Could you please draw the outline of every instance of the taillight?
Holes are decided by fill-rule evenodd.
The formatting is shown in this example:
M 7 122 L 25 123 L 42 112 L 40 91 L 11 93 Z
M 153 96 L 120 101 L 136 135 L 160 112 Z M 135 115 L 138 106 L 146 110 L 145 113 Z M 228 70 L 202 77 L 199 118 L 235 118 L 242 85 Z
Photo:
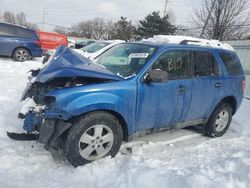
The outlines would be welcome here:
M 41 47 L 41 42 L 42 41 L 39 40 L 35 41 L 36 44 Z
M 245 93 L 246 83 L 246 81 L 244 80 L 242 80 L 242 89 L 243 95 Z

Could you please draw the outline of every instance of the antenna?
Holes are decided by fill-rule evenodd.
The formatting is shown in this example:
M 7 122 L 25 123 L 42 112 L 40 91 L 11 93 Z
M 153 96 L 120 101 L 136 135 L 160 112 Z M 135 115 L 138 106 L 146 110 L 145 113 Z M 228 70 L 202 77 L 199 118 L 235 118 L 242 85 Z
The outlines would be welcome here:
M 45 17 L 46 9 L 47 8 L 44 8 L 42 22 L 42 30 L 44 30 Z
M 164 10 L 163 17 L 165 17 L 167 12 L 166 13 L 167 9 L 166 11 L 167 7 L 168 0 L 166 0 L 165 3 Z

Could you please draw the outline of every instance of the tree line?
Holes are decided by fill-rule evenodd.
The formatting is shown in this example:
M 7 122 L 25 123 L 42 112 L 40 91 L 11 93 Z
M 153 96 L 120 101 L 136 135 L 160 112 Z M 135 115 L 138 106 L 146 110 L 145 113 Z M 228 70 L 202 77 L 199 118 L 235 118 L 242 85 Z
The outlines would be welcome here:
M 56 32 L 66 34 L 71 36 L 87 38 L 100 39 L 119 39 L 128 41 L 129 40 L 138 40 L 144 38 L 152 37 L 154 35 L 161 34 L 170 35 L 175 33 L 177 28 L 174 24 L 171 23 L 168 15 L 161 17 L 159 12 L 156 11 L 149 14 L 142 20 L 140 20 L 138 24 L 133 24 L 132 20 L 129 20 L 125 17 L 120 17 L 120 19 L 115 22 L 111 20 L 106 20 L 102 18 L 93 18 L 95 19 L 80 22 L 74 25 L 70 29 L 56 28 L 55 30 Z
M 72 25 L 70 28 L 56 27 L 54 30 L 55 32 L 65 34 L 70 36 L 95 39 L 119 39 L 128 41 L 131 40 L 139 40 L 143 38 L 148 38 L 154 35 L 167 35 L 180 34 L 206 38 L 210 39 L 227 40 L 246 39 L 250 38 L 249 32 L 250 26 L 250 13 L 248 12 L 249 4 L 248 0 L 204 0 L 202 4 L 199 8 L 194 9 L 188 18 L 186 18 L 188 24 L 184 26 L 180 25 L 177 25 L 170 20 L 169 13 L 162 17 L 159 12 L 155 11 L 145 16 L 145 18 L 136 22 L 129 20 L 125 17 L 120 17 L 120 19 L 116 21 L 112 20 L 106 20 L 102 18 L 94 18 L 90 20 L 86 20 Z M 38 25 L 27 22 L 25 13 L 14 14 L 10 12 L 5 12 L 2 16 L 2 20 L 12 23 L 23 25 L 30 28 L 38 29 Z
M 14 24 L 16 24 L 24 26 L 28 28 L 37 30 L 39 28 L 38 25 L 27 21 L 26 14 L 23 12 L 18 13 L 16 14 L 9 11 L 5 11 L 3 15 L 0 15 L 0 20 L 2 20 L 9 23 Z

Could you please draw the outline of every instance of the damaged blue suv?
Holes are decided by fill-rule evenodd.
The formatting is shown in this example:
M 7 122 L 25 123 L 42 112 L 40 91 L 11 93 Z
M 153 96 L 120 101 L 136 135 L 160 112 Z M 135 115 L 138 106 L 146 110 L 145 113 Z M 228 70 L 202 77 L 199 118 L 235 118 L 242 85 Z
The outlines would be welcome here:
M 180 44 L 143 42 L 135 43 L 123 43 L 118 45 L 101 55 L 95 63 L 67 48 L 63 47 L 59 48 L 49 61 L 41 70 L 32 70 L 33 76 L 24 93 L 23 98 L 25 104 L 19 114 L 19 118 L 24 119 L 24 128 L 28 133 L 29 139 L 38 139 L 41 143 L 45 144 L 45 148 L 51 151 L 63 150 L 66 157 L 73 166 L 79 166 L 98 159 L 108 155 L 115 156 L 120 148 L 122 141 L 129 141 L 135 136 L 143 135 L 167 129 L 180 128 L 196 125 L 203 127 L 204 134 L 211 137 L 218 137 L 223 135 L 227 130 L 236 111 L 239 107 L 243 98 L 245 78 L 238 58 L 233 50 L 223 48 L 219 45 L 215 47 L 208 47 L 200 46 L 198 41 L 183 40 Z M 7 133 L 11 138 L 16 137 L 15 133 Z

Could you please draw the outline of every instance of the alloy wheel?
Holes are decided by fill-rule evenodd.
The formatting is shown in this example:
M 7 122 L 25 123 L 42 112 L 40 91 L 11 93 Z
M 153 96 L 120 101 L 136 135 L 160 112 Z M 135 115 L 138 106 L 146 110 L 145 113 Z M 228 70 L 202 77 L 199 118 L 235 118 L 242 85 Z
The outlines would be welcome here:
M 215 129 L 218 133 L 219 132 L 223 131 L 226 127 L 229 119 L 229 115 L 228 111 L 224 110 L 220 112 L 217 116 L 215 122 Z
M 80 155 L 85 159 L 91 161 L 102 158 L 103 157 L 108 154 L 112 146 L 114 141 L 114 137 L 113 133 L 111 129 L 105 125 L 95 125 L 86 130 L 82 135 L 79 140 L 78 145 Z

